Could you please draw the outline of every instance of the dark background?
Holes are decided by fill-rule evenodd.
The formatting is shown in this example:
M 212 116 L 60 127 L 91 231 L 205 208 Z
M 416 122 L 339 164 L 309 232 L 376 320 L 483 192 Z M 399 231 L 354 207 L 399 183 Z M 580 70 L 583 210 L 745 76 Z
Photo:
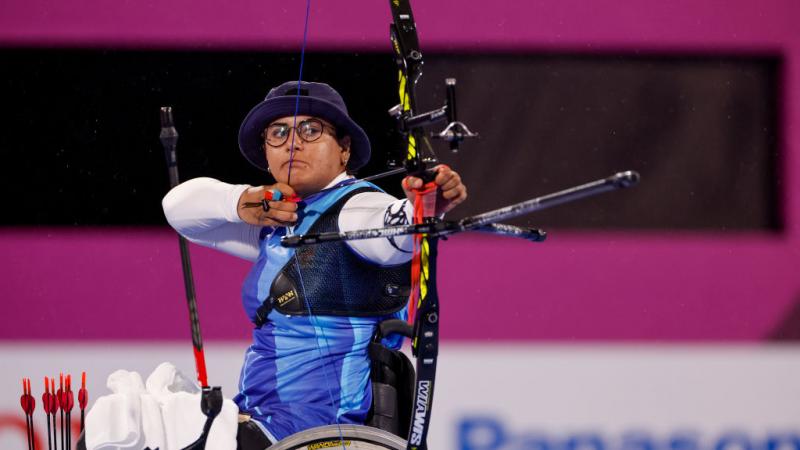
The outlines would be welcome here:
M 781 230 L 778 128 L 779 57 L 608 54 L 587 56 L 542 54 L 428 55 L 418 93 L 420 110 L 442 105 L 445 76 L 458 78 L 459 118 L 482 137 L 464 144 L 460 155 L 451 155 L 442 142 L 432 142 L 441 160 L 460 171 L 469 187 L 470 198 L 452 217 L 473 214 L 630 169 L 640 171 L 644 180 L 637 188 L 542 212 L 514 223 L 557 228 L 727 230 Z M 182 180 L 204 175 L 235 183 L 266 184 L 272 180 L 240 157 L 236 139 L 240 121 L 272 86 L 298 77 L 298 54 L 231 52 L 121 51 L 50 49 L 2 49 L 0 79 L 4 107 L 0 145 L 6 155 L 2 180 L 5 208 L 3 225 L 164 225 L 159 201 L 168 188 L 164 157 L 158 139 L 158 107 L 173 105 L 179 134 L 178 155 Z M 303 80 L 328 82 L 344 96 L 353 118 L 366 129 L 373 146 L 373 161 L 359 173 L 364 176 L 385 170 L 387 149 L 400 150 L 387 109 L 396 103 L 396 70 L 390 54 L 314 53 L 306 55 Z M 399 176 L 378 183 L 398 195 Z

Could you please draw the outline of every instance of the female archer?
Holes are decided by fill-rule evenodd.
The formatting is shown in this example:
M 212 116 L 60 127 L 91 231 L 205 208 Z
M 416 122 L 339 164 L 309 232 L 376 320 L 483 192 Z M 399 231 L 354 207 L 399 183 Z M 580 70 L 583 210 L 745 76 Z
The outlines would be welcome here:
M 286 235 L 374 228 L 411 223 L 415 189 L 422 187 L 422 179 L 409 176 L 402 183 L 407 199 L 396 199 L 370 183 L 356 180 L 351 174 L 369 161 L 371 150 L 365 131 L 349 117 L 343 98 L 327 84 L 291 81 L 274 88 L 244 119 L 239 132 L 239 148 L 247 160 L 260 169 L 270 172 L 278 183 L 266 186 L 232 185 L 208 178 L 191 179 L 170 191 L 162 201 L 168 223 L 189 240 L 255 262 L 241 290 L 245 311 L 256 327 L 241 370 L 238 395 L 233 399 L 247 418 L 249 439 L 268 445 L 294 433 L 317 426 L 339 423 L 363 424 L 371 405 L 370 366 L 366 348 L 379 322 L 388 318 L 406 318 L 413 239 L 409 236 L 340 242 L 291 249 L 280 246 L 280 238 Z M 437 189 L 436 214 L 440 216 L 466 199 L 467 191 L 458 174 L 445 166 L 437 166 L 434 181 Z M 398 349 L 399 339 L 388 344 Z

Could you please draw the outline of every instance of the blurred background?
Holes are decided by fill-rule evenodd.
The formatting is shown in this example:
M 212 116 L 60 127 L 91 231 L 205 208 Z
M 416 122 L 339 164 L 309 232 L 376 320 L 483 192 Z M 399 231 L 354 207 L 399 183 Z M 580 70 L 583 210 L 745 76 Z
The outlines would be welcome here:
M 471 198 L 450 216 L 463 217 L 631 169 L 642 173 L 640 186 L 520 218 L 513 223 L 546 229 L 548 241 L 538 244 L 482 235 L 460 235 L 440 243 L 441 361 L 429 444 L 433 449 L 642 450 L 800 450 L 800 196 L 800 134 L 800 4 L 793 0 L 708 1 L 567 0 L 412 2 L 425 64 L 417 90 L 421 110 L 444 104 L 444 77 L 457 77 L 459 118 L 482 136 L 454 155 L 441 143 L 432 142 L 438 157 L 463 174 Z M 86 371 L 91 400 L 107 392 L 104 379 L 115 369 L 138 370 L 145 378 L 161 361 L 171 361 L 189 375 L 194 369 L 177 239 L 163 218 L 159 202 L 169 186 L 159 135 L 158 107 L 172 105 L 179 133 L 178 156 L 182 179 L 209 176 L 233 183 L 267 184 L 273 181 L 239 156 L 236 138 L 241 119 L 273 86 L 298 77 L 306 2 L 241 1 L 71 2 L 6 0 L 0 6 L 0 147 L 3 151 L 0 304 L 0 379 L 7 388 L 0 398 L 0 448 L 24 447 L 24 418 L 18 404 L 21 377 L 32 377 L 35 396 L 41 397 L 42 377 Z M 352 116 L 370 134 L 374 158 L 358 175 L 378 174 L 400 149 L 387 110 L 396 103 L 396 72 L 388 40 L 389 8 L 385 1 L 312 1 L 303 80 L 328 82 L 344 96 Z M 241 308 L 239 294 L 249 263 L 193 245 L 193 263 L 211 383 L 232 398 L 251 328 Z M 378 183 L 398 195 L 398 176 Z M 43 437 L 44 418 L 39 407 L 37 424 Z

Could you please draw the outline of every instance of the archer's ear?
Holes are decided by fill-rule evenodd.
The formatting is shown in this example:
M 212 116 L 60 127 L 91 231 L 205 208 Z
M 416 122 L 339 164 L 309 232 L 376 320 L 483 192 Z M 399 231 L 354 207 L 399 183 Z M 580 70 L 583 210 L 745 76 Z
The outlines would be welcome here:
M 351 144 L 351 140 L 350 136 L 344 136 L 338 140 L 338 142 L 340 146 L 344 150 L 349 152 Z

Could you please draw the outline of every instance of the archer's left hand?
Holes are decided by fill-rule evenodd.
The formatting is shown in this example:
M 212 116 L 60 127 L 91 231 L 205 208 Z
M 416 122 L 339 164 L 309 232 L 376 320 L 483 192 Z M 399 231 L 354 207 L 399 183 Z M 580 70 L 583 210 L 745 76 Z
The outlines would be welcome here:
M 467 198 L 467 188 L 462 182 L 460 175 L 445 165 L 440 165 L 433 168 L 437 172 L 434 181 L 437 187 L 436 215 L 439 216 L 451 210 Z M 402 182 L 402 186 L 408 199 L 413 202 L 416 196 L 412 189 L 422 188 L 423 184 L 422 179 L 408 175 Z

